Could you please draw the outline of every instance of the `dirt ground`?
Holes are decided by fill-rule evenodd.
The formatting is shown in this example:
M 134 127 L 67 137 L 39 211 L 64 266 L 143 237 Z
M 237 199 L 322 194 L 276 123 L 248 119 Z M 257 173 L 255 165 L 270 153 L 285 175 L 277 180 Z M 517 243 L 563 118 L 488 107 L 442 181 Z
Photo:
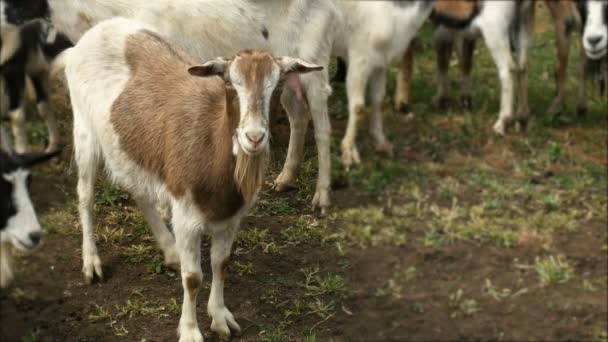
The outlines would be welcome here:
M 608 341 L 608 288 L 608 128 L 607 99 L 593 92 L 588 115 L 582 119 L 575 116 L 576 59 L 578 46 L 572 48 L 568 99 L 565 111 L 557 118 L 545 114 L 554 93 L 553 72 L 555 65 L 554 37 L 546 13 L 542 11 L 530 65 L 530 103 L 533 119 L 526 134 L 513 132 L 501 139 L 490 132 L 498 109 L 499 85 L 487 51 L 480 42 L 476 57 L 474 111 L 465 112 L 457 106 L 456 79 L 451 110 L 439 113 L 431 104 L 434 88 L 434 57 L 427 26 L 420 40 L 414 80 L 415 118 L 408 119 L 392 111 L 390 98 L 386 98 L 387 131 L 395 146 L 394 159 L 375 154 L 371 140 L 362 129 L 359 142 L 363 163 L 346 174 L 339 162 L 339 146 L 347 116 L 343 84 L 336 84 L 330 103 L 333 130 L 332 151 L 333 206 L 324 216 L 310 209 L 316 174 L 316 151 L 312 131 L 307 138 L 306 157 L 292 191 L 276 193 L 270 187 L 284 160 L 290 129 L 284 113 L 273 119 L 273 164 L 257 206 L 245 219 L 231 258 L 225 293 L 226 303 L 244 331 L 234 341 L 437 341 L 441 340 L 560 341 Z M 130 197 L 100 177 L 96 189 L 96 239 L 106 278 L 91 285 L 84 284 L 81 269 L 81 240 L 70 142 L 60 160 L 34 173 L 33 198 L 46 234 L 44 245 L 32 255 L 16 255 L 16 281 L 12 287 L 0 292 L 0 341 L 175 341 L 182 297 L 180 274 L 164 267 L 150 232 Z M 205 288 L 199 293 L 198 320 L 207 341 L 216 341 L 205 309 L 210 286 L 209 242 L 202 245 Z M 31 123 L 30 135 L 40 148 L 44 143 L 44 130 L 39 122 Z M 70 133 L 69 116 L 63 116 L 66 141 Z M 392 70 L 389 95 L 394 91 L 394 74 Z

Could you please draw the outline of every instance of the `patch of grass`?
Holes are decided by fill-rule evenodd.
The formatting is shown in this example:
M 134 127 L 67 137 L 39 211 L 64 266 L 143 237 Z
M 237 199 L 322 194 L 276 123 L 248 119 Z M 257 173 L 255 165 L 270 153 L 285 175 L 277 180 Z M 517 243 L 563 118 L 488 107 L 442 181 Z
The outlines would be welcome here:
M 405 284 L 419 277 L 419 271 L 414 267 L 412 266 L 404 270 L 397 270 L 384 286 L 376 290 L 376 296 L 390 296 L 396 299 L 401 299 Z
M 326 227 L 323 226 L 319 220 L 309 215 L 301 215 L 293 225 L 281 231 L 281 235 L 285 240 L 288 245 L 297 245 L 309 242 L 323 242 L 327 232 Z
M 96 205 L 108 207 L 115 207 L 120 205 L 124 205 L 130 198 L 130 195 L 122 190 L 116 186 L 104 180 L 100 185 L 101 186 L 96 187 L 97 191 L 95 197 L 95 201 Z
M 333 275 L 329 274 L 325 276 L 321 276 L 319 273 L 319 267 L 307 268 L 301 270 L 305 277 L 305 283 L 302 285 L 305 290 L 305 296 L 316 297 L 323 295 L 329 295 L 340 298 L 345 298 L 348 296 L 349 290 L 343 277 L 339 275 Z
M 608 342 L 608 331 L 603 328 L 595 328 L 593 334 L 593 341 L 600 342 Z
M 573 266 L 562 256 L 554 257 L 553 255 L 542 259 L 538 258 L 537 259 L 534 267 L 539 278 L 541 286 L 547 286 L 553 284 L 560 284 L 565 283 L 573 279 L 575 275 Z
M 362 248 L 371 246 L 384 245 L 401 246 L 405 244 L 406 240 L 406 232 L 408 221 L 385 213 L 383 208 L 377 207 L 366 207 L 349 209 L 335 213 L 332 217 L 340 222 L 338 236 L 340 239 Z
M 507 299 L 511 296 L 512 292 L 509 288 L 506 288 L 500 289 L 494 286 L 490 279 L 486 279 L 482 291 L 484 294 L 489 296 L 493 298 L 497 301 L 499 302 L 505 299 Z
M 31 330 L 28 334 L 22 337 L 21 338 L 21 342 L 36 342 L 41 341 L 41 330 L 38 328 L 34 328 L 36 329 Z
M 239 247 L 249 249 L 247 250 L 252 250 L 256 248 L 260 248 L 264 253 L 268 253 L 273 254 L 279 252 L 279 248 L 277 244 L 269 234 L 268 229 L 249 228 L 239 231 L 238 235 L 237 240 Z
M 291 336 L 285 331 L 284 327 L 280 326 L 275 326 L 277 327 L 273 327 L 266 329 L 262 330 L 259 334 L 260 342 L 287 342 L 291 341 Z
M 453 293 L 449 295 L 449 306 L 453 311 L 451 315 L 452 319 L 456 317 L 460 314 L 467 316 L 472 316 L 482 310 L 476 300 L 472 299 L 467 299 L 463 298 L 463 289 L 459 289 Z
M 245 263 L 240 263 L 239 261 L 234 261 L 232 264 L 232 268 L 233 266 L 236 270 L 236 274 L 237 273 L 241 276 L 247 274 L 247 275 L 251 275 L 255 274 L 255 267 L 253 263 L 249 262 Z
M 145 269 L 147 273 L 152 275 L 155 274 L 162 274 L 166 272 L 168 270 L 164 263 L 163 257 L 159 255 L 155 255 L 150 258 L 147 259 L 145 265 Z
M 140 245 L 131 245 L 127 247 L 122 249 L 122 253 L 126 258 L 130 262 L 135 263 L 139 263 L 143 262 L 149 258 L 154 250 L 154 247 L 150 245 L 138 244 Z

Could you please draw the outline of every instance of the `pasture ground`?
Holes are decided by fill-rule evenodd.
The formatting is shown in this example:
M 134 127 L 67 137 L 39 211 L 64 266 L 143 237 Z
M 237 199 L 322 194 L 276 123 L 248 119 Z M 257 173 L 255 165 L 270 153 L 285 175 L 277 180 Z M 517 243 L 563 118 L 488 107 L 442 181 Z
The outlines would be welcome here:
M 329 103 L 333 126 L 333 208 L 323 217 L 310 209 L 316 174 L 316 152 L 313 135 L 309 133 L 305 159 L 293 191 L 275 194 L 270 185 L 284 160 L 290 127 L 284 114 L 276 118 L 273 134 L 273 165 L 257 207 L 246 217 L 233 251 L 226 287 L 226 302 L 243 329 L 241 341 L 383 341 L 428 340 L 607 340 L 608 243 L 607 230 L 607 180 L 608 102 L 594 91 L 587 118 L 575 117 L 576 64 L 579 38 L 572 50 L 567 108 L 558 119 L 544 114 L 554 95 L 553 71 L 556 63 L 552 25 L 542 8 L 530 64 L 530 99 L 532 120 L 525 134 L 512 133 L 501 139 L 490 132 L 498 110 L 499 85 L 493 65 L 482 42 L 476 55 L 474 111 L 466 114 L 456 105 L 458 82 L 453 82 L 453 107 L 446 113 L 437 111 L 430 105 L 434 90 L 434 57 L 429 38 L 429 26 L 424 29 L 415 66 L 414 101 L 415 119 L 408 120 L 392 111 L 391 100 L 386 101 L 388 132 L 397 149 L 393 160 L 375 154 L 369 137 L 362 131 L 359 145 L 365 162 L 347 174 L 339 163 L 339 145 L 347 118 L 344 85 L 337 85 Z M 106 279 L 91 286 L 83 284 L 81 270 L 81 241 L 75 197 L 75 172 L 69 143 L 63 159 L 35 172 L 33 196 L 46 234 L 44 246 L 34 255 L 17 256 L 15 286 L 0 293 L 0 337 L 4 341 L 175 341 L 182 294 L 179 273 L 166 269 L 148 228 L 130 197 L 100 177 L 97 188 L 96 210 L 96 236 Z M 199 295 L 198 320 L 207 341 L 215 341 L 205 309 L 210 286 L 209 241 L 202 245 L 205 286 Z M 46 139 L 42 124 L 33 121 L 30 128 L 31 138 L 41 147 Z M 69 116 L 65 116 L 65 137 L 70 137 Z

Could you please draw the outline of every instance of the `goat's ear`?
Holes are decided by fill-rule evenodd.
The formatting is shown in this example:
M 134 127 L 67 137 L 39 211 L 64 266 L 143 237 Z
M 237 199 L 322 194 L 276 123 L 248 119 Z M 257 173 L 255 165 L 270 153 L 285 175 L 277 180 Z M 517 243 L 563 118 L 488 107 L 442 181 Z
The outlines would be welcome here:
M 292 73 L 305 73 L 322 70 L 325 67 L 310 63 L 298 58 L 284 56 L 276 58 L 276 62 L 278 63 L 281 68 L 282 75 L 286 75 Z
M 218 76 L 223 77 L 226 70 L 228 64 L 228 60 L 221 58 L 217 58 L 207 62 L 201 65 L 189 67 L 188 70 L 189 73 L 194 76 L 201 77 Z

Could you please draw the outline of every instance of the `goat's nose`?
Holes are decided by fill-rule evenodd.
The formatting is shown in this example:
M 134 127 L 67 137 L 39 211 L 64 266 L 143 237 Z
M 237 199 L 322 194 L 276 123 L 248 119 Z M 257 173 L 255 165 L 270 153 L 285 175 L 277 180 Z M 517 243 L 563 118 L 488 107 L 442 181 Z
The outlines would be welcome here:
M 587 38 L 588 43 L 593 47 L 594 47 L 602 40 L 602 36 L 597 36 L 597 35 L 595 36 L 591 36 Z
M 254 146 L 256 146 L 262 141 L 265 136 L 265 132 L 249 132 L 245 134 L 247 138 Z
M 40 241 L 42 237 L 42 233 L 40 232 L 33 232 L 29 234 L 29 238 L 31 241 L 33 245 L 37 245 Z

